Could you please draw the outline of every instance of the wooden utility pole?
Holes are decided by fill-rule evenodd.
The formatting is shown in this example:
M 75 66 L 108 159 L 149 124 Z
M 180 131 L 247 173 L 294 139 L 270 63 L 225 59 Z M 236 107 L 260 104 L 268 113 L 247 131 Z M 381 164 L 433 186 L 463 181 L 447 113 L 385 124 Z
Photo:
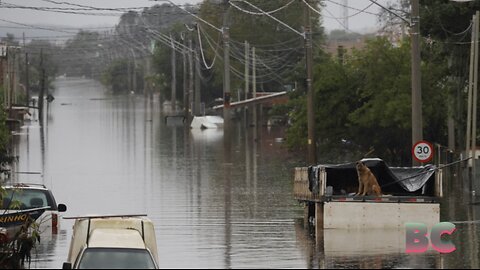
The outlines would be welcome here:
M 308 155 L 307 159 L 308 163 L 313 165 L 317 163 L 316 143 L 315 124 L 315 114 L 314 110 L 315 106 L 314 93 L 312 84 L 313 76 L 313 47 L 312 40 L 311 23 L 310 19 L 311 13 L 309 7 L 305 6 L 305 34 L 304 32 L 305 38 L 306 64 L 306 70 L 307 76 L 306 80 L 307 96 L 307 110 L 308 132 Z
M 421 76 L 420 63 L 421 59 L 420 48 L 420 27 L 419 4 L 419 0 L 411 0 L 412 11 L 411 18 L 411 49 L 412 65 L 411 69 L 412 73 L 412 146 L 419 141 L 423 140 L 423 131 L 422 108 L 421 83 Z M 412 160 L 413 165 L 419 165 L 419 163 L 413 159 Z

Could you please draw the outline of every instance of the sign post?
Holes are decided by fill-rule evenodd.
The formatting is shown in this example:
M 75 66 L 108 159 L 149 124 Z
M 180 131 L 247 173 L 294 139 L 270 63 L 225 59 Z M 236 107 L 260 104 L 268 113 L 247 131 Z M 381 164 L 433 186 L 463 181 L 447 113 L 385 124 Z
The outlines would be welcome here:
M 420 141 L 416 143 L 415 144 L 412 149 L 412 155 L 415 160 L 421 163 L 426 163 L 432 160 L 433 158 L 434 153 L 434 149 L 432 144 L 426 141 Z

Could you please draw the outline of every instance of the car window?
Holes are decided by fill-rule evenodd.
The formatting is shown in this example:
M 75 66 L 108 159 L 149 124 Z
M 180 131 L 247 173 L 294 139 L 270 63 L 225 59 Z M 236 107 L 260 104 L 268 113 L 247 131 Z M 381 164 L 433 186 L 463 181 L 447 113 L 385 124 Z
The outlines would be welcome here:
M 106 248 L 87 248 L 85 251 L 78 265 L 78 269 L 155 269 L 156 267 L 150 254 L 147 250 L 137 249 Z
M 56 210 L 56 205 L 54 205 L 54 202 L 47 190 L 29 189 L 7 189 L 3 201 L 1 209 L 10 209 L 14 208 L 15 204 L 20 204 L 20 209 L 28 209 L 44 207 L 50 206 L 52 210 Z

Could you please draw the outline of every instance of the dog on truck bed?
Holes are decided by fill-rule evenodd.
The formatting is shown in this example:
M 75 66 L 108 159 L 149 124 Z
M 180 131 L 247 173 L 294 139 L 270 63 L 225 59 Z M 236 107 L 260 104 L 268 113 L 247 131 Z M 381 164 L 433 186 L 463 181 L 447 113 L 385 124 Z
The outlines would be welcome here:
M 377 180 L 373 173 L 370 170 L 363 162 L 359 161 L 356 163 L 356 167 L 358 175 L 359 187 L 357 195 L 365 196 L 366 195 L 370 196 L 372 195 L 381 196 L 382 192 Z

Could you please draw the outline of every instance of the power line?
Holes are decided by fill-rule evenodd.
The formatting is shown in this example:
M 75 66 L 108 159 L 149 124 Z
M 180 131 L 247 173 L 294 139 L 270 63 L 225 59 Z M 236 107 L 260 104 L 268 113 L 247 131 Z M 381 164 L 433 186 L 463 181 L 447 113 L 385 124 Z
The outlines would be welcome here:
M 263 14 L 271 18 L 285 27 L 289 29 L 297 34 L 301 36 L 305 39 L 305 33 L 301 33 L 287 24 L 273 16 L 261 10 L 261 9 L 254 5 L 244 0 L 234 0 L 237 1 L 245 3 L 254 8 L 257 10 L 261 11 L 262 13 Z M 230 5 L 234 7 L 243 12 L 245 12 L 244 9 L 241 8 L 234 4 L 233 5 L 233 0 L 228 2 L 230 3 Z
M 209 22 L 196 15 L 189 11 L 185 9 L 182 9 L 181 6 L 178 5 L 169 0 L 153 0 L 156 1 L 169 2 L 169 3 L 185 12 L 199 20 L 204 23 L 216 30 L 222 33 L 223 33 L 223 30 L 215 26 Z
M 56 32 L 60 32 L 64 33 L 75 34 L 75 33 L 67 31 L 59 30 L 59 29 L 43 27 L 26 24 L 21 23 L 7 20 L 3 19 L 0 19 L 0 21 L 9 23 L 22 26 L 28 27 L 34 29 L 44 30 Z
M 233 6 L 243 12 L 252 15 L 257 15 L 262 16 L 266 14 L 267 14 L 271 15 L 288 7 L 297 0 L 293 0 L 282 6 L 274 10 L 266 12 L 254 12 L 242 9 L 234 4 L 231 3 L 234 1 L 230 1 L 229 4 Z
M 200 25 L 197 25 L 197 31 L 199 43 L 199 46 L 203 62 L 204 65 L 206 69 L 210 70 L 214 65 L 216 60 L 216 56 L 217 54 L 215 52 L 215 56 L 213 60 L 212 61 L 211 65 L 208 65 L 206 62 L 205 56 L 202 43 L 202 38 L 200 32 L 201 34 L 201 29 Z M 218 50 L 218 47 L 215 49 Z
M 343 4 L 335 2 L 335 1 L 330 0 L 326 0 L 326 1 L 339 6 L 350 9 L 358 11 L 362 13 L 364 13 L 372 15 L 378 16 L 378 14 L 367 11 L 366 11 L 373 3 L 365 8 L 364 9 L 360 9 Z

